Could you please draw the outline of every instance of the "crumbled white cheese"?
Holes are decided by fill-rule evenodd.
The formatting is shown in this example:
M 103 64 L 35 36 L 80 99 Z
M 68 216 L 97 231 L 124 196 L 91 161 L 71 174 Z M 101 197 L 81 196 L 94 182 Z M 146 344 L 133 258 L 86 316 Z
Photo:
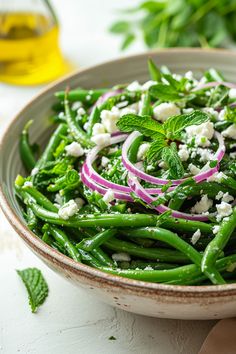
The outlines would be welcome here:
M 31 176 L 35 176 L 39 171 L 40 170 L 36 167 L 34 168 L 33 168 L 31 172 Z
M 58 118 L 63 119 L 65 118 L 65 116 L 64 112 L 60 112 L 58 115 Z
M 75 201 L 75 200 L 71 199 L 73 200 L 71 200 L 59 208 L 58 213 L 59 217 L 63 219 L 63 220 L 67 220 L 68 219 L 72 216 L 78 211 L 78 207 Z
M 149 265 L 145 267 L 144 270 L 153 270 L 152 266 Z
M 201 232 L 200 229 L 196 229 L 198 230 L 193 234 L 191 239 L 191 243 L 194 245 L 197 243 L 201 236 Z
M 118 147 L 116 145 L 114 148 L 110 148 L 109 150 L 109 154 L 112 154 L 118 151 Z
M 216 119 L 218 120 L 219 114 L 218 112 L 211 107 L 206 107 L 202 109 L 202 111 L 210 115 Z
M 63 202 L 62 196 L 58 193 L 56 193 L 55 197 L 55 201 L 58 205 L 62 206 Z
M 96 135 L 105 133 L 105 128 L 103 124 L 99 123 L 95 123 L 92 130 L 92 134 L 93 136 Z
M 183 144 L 181 145 L 179 145 L 179 149 L 178 154 L 182 162 L 183 161 L 187 161 L 189 157 L 189 153 L 187 145 Z
M 186 72 L 184 76 L 186 77 L 184 78 L 187 78 L 189 80 L 193 80 L 194 79 L 193 72 L 191 71 L 187 71 L 189 72 Z
M 203 195 L 201 198 L 201 200 L 194 205 L 191 209 L 191 212 L 194 213 L 201 214 L 206 212 L 212 207 L 213 203 L 213 202 L 210 198 L 209 200 L 207 195 Z
M 224 192 L 220 191 L 219 191 L 215 197 L 216 200 L 220 200 L 224 195 Z
M 115 132 L 119 130 L 116 124 L 118 121 L 120 117 L 120 113 L 118 108 L 115 106 L 110 110 L 102 110 L 101 113 L 101 121 L 107 132 L 111 133 Z
M 218 120 L 220 121 L 224 121 L 225 119 L 226 112 L 225 109 L 223 109 L 219 112 L 218 116 Z
M 104 194 L 103 198 L 102 198 L 105 203 L 108 204 L 112 201 L 114 200 L 114 193 L 112 189 L 108 189 L 106 193 Z
M 192 140 L 193 137 L 197 146 L 201 146 L 205 147 L 210 145 L 210 141 L 212 138 L 214 134 L 214 125 L 212 122 L 208 121 L 199 125 L 193 125 L 186 128 L 186 132 L 189 140 Z
M 75 198 L 75 203 L 77 204 L 78 210 L 82 208 L 85 203 L 85 201 L 81 198 L 77 197 L 79 198 Z
M 226 130 L 222 131 L 222 136 L 229 138 L 236 139 L 236 124 L 233 124 L 229 126 Z
M 142 85 L 142 91 L 146 91 L 152 86 L 156 85 L 158 83 L 156 81 L 150 80 L 146 82 Z
M 161 104 L 157 106 L 153 109 L 154 117 L 157 120 L 163 122 L 167 120 L 170 116 L 178 115 L 181 113 L 179 107 L 178 107 L 173 103 L 161 103 Z
M 137 153 L 137 159 L 138 161 L 143 160 L 150 146 L 150 144 L 148 143 L 144 143 L 140 145 Z
M 137 114 L 139 111 L 139 102 L 136 102 L 122 109 L 120 109 L 120 117 L 124 116 L 122 115 L 131 114 Z
M 140 85 L 138 81 L 135 81 L 133 82 L 126 87 L 127 90 L 133 92 L 142 90 L 142 85 Z
M 33 183 L 30 181 L 25 181 L 23 186 L 26 187 L 33 187 Z
M 223 201 L 227 203 L 234 201 L 234 197 L 230 195 L 229 196 L 229 192 L 228 192 L 224 193 L 224 194 L 222 198 L 222 202 Z
M 77 142 L 72 142 L 72 143 L 66 146 L 65 149 L 67 153 L 67 155 L 75 157 L 79 157 L 83 155 L 84 155 L 84 150 L 81 145 Z
M 101 165 L 102 167 L 106 167 L 109 163 L 111 161 L 107 158 L 108 157 L 102 156 L 101 161 Z
M 119 252 L 121 253 L 116 253 L 112 254 L 112 259 L 117 262 L 118 261 L 122 262 L 122 261 L 126 262 L 125 261 L 129 262 L 131 259 L 130 255 L 129 254 L 124 252 Z
M 236 99 L 236 88 L 231 88 L 229 91 L 229 97 L 232 99 Z
M 118 102 L 116 105 L 117 108 L 120 109 L 126 107 L 128 105 L 128 101 L 120 101 L 122 102 Z
M 223 178 L 227 178 L 227 176 L 222 172 L 217 172 L 215 173 L 211 176 L 207 178 L 207 181 L 210 182 L 214 182 L 221 183 L 221 182 Z
M 215 227 L 214 225 L 212 229 L 213 233 L 213 234 L 217 234 L 220 229 L 220 226 L 219 225 L 215 225 Z
M 82 102 L 81 101 L 77 101 L 73 103 L 71 108 L 73 111 L 77 111 L 78 109 L 82 107 Z
M 182 112 L 183 110 L 183 114 L 188 114 L 193 112 L 195 110 L 192 108 L 183 108 Z
M 83 124 L 83 128 L 85 131 L 89 131 L 88 130 L 90 126 L 89 122 L 85 122 L 84 126 Z
M 200 169 L 198 167 L 191 163 L 192 164 L 189 164 L 188 168 L 189 170 L 192 175 L 196 175 L 200 173 Z
M 207 162 L 213 160 L 214 156 L 213 152 L 210 150 L 209 149 L 197 148 L 196 152 L 199 156 L 200 154 L 200 161 L 203 162 Z
M 102 134 L 98 134 L 92 137 L 91 140 L 97 145 L 102 146 L 109 145 L 111 141 L 111 135 L 108 133 L 104 133 Z
M 144 166 L 142 161 L 138 161 L 140 162 L 135 163 L 135 167 L 139 169 L 140 171 L 144 171 Z
M 221 221 L 222 219 L 223 218 L 228 216 L 231 215 L 232 211 L 232 206 L 230 204 L 223 201 L 222 200 L 221 204 L 216 204 L 217 214 L 218 212 L 216 219 L 218 220 L 216 221 Z
M 86 113 L 83 107 L 80 107 L 77 111 L 77 115 L 80 116 L 82 116 Z

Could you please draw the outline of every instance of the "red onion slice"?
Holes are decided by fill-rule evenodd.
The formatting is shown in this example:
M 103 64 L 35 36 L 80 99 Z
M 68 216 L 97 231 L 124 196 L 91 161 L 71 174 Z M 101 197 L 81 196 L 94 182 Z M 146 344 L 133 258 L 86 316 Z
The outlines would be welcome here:
M 236 84 L 228 82 L 223 82 L 225 81 L 219 82 L 221 81 L 217 81 L 215 82 L 201 83 L 194 88 L 193 87 L 192 92 L 198 91 L 204 89 L 218 86 L 222 85 L 229 88 L 236 88 Z
M 169 180 L 156 177 L 149 175 L 144 172 L 140 170 L 129 161 L 128 156 L 128 152 L 131 145 L 138 136 L 142 135 L 136 131 L 131 133 L 128 137 L 123 145 L 122 152 L 122 160 L 124 165 L 128 170 L 130 172 L 136 176 L 150 183 L 155 184 L 164 185 L 170 182 Z M 207 166 L 206 164 L 200 173 L 192 177 L 196 182 L 200 182 L 208 178 L 218 171 L 219 163 L 222 159 L 224 155 L 225 151 L 224 139 L 220 133 L 216 132 L 215 131 L 215 135 L 219 143 L 218 149 L 213 158 L 213 160 L 218 160 L 218 165 L 213 168 L 208 168 L 206 172 L 204 170 Z M 171 180 L 173 185 L 178 185 L 186 181 L 190 177 L 176 180 Z
M 156 198 L 152 197 L 141 185 L 138 180 L 136 176 L 131 175 L 130 173 L 129 176 L 128 183 L 130 187 L 137 196 L 150 206 L 151 206 L 153 202 L 155 202 Z M 171 211 L 173 217 L 178 218 L 189 220 L 202 221 L 207 221 L 208 217 L 203 215 L 191 214 L 189 214 L 173 210 L 163 205 L 159 205 L 157 206 L 153 206 L 153 210 L 154 209 L 160 213 L 163 213 L 167 211 Z

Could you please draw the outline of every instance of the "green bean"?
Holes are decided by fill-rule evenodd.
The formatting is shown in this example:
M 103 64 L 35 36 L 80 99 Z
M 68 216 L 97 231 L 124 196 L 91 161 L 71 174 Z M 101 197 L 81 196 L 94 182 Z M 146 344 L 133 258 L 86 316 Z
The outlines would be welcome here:
M 170 199 L 168 206 L 171 209 L 176 210 L 180 210 L 180 209 L 184 202 L 186 198 L 178 198 L 177 196 L 174 198 Z
M 158 270 L 124 270 L 101 267 L 100 269 L 108 273 L 134 279 L 145 281 L 156 282 L 160 283 L 161 282 L 175 282 L 175 284 L 194 284 L 195 280 L 199 281 L 199 277 L 203 277 L 200 279 L 206 279 L 207 277 L 202 274 L 198 267 L 194 264 L 189 264 L 191 265 L 186 265 L 172 269 Z M 236 255 L 232 255 L 221 259 L 216 262 L 216 266 L 218 271 L 220 272 L 227 269 L 227 268 L 236 263 Z
M 144 248 L 137 245 L 133 243 L 121 240 L 115 239 L 117 238 L 112 238 L 104 243 L 104 246 L 111 250 L 119 252 L 125 252 L 131 255 L 144 258 L 147 259 L 154 260 L 162 262 L 187 263 L 189 262 L 188 257 L 187 257 L 178 251 L 169 249 L 149 248 Z
M 100 121 L 100 111 L 97 106 L 95 106 L 92 111 L 89 117 L 88 122 L 88 127 L 87 132 L 89 136 L 92 136 L 93 126 Z
M 100 89 L 90 90 L 77 89 L 73 90 L 70 90 L 68 93 L 65 91 L 56 92 L 55 95 L 58 99 L 63 100 L 64 100 L 66 96 L 67 98 L 70 102 L 73 102 L 80 101 L 84 103 L 88 103 L 92 104 L 96 102 L 99 97 L 108 91 L 108 89 Z
M 36 168 L 40 169 L 44 168 L 45 164 L 49 161 L 50 161 L 54 160 L 54 156 L 53 154 L 55 150 L 59 144 L 63 135 L 65 135 L 67 132 L 67 128 L 66 124 L 62 123 L 61 123 L 52 135 L 42 155 L 35 165 Z
M 117 233 L 117 230 L 115 229 L 109 229 L 107 230 L 101 231 L 100 233 L 96 234 L 93 236 L 92 237 L 83 239 L 79 244 L 79 247 L 85 250 L 86 251 L 91 251 L 95 248 L 99 247 L 100 246 L 106 241 L 110 239 L 112 237 Z
M 98 247 L 94 249 L 93 249 L 91 253 L 91 254 L 103 264 L 107 266 L 113 267 L 114 265 L 114 263 L 110 257 L 99 247 Z
M 22 190 L 27 193 L 38 202 L 38 204 L 47 209 L 53 212 L 57 212 L 58 210 L 58 208 L 46 197 L 34 187 L 28 186 L 24 186 L 23 185 Z
M 137 153 L 140 145 L 143 140 L 143 136 L 141 135 L 137 137 L 131 145 L 128 152 L 128 159 L 133 163 L 137 162 Z
M 153 112 L 151 104 L 151 98 L 149 93 L 148 90 L 145 94 L 143 99 L 142 100 L 141 115 L 147 115 L 152 116 Z
M 55 192 L 60 190 L 66 188 L 66 190 L 75 189 L 78 185 L 80 182 L 80 180 L 78 172 L 76 170 L 72 169 L 73 170 L 70 170 L 63 176 L 57 179 L 54 184 L 50 184 L 47 188 L 48 191 L 51 192 Z
M 43 228 L 43 231 L 48 231 L 50 235 L 54 238 L 57 243 L 62 246 L 66 250 L 70 257 L 76 261 L 80 262 L 81 260 L 80 254 L 79 253 L 75 246 L 72 244 L 65 233 L 65 232 L 54 226 L 48 225 L 50 224 L 45 224 Z
M 221 183 L 229 188 L 233 189 L 231 190 L 236 190 L 236 180 L 231 177 L 227 176 L 221 180 Z
M 37 219 L 33 211 L 30 206 L 27 206 L 26 211 L 27 209 L 27 224 L 30 230 L 34 230 L 37 225 Z
M 64 102 L 65 107 L 65 111 L 66 119 L 69 129 L 69 130 L 71 134 L 77 142 L 78 142 L 84 147 L 89 148 L 87 147 L 91 147 L 94 145 L 87 135 L 83 130 L 77 123 L 74 115 L 71 113 L 68 101 L 66 98 Z
M 220 253 L 222 252 L 226 245 L 228 241 L 236 226 L 236 207 L 235 207 L 232 214 L 225 220 L 226 219 L 223 219 L 218 232 L 214 238 L 207 246 L 204 252 L 202 262 L 202 270 L 204 273 L 208 271 L 213 267 Z
M 95 257 L 89 253 L 79 248 L 77 244 L 76 247 L 76 248 L 78 251 L 82 260 L 83 261 L 87 264 L 91 266 L 96 268 L 100 268 L 101 266 L 101 262 Z
M 168 218 L 161 226 L 168 229 L 179 231 L 183 233 L 185 232 L 189 232 L 193 233 L 197 230 L 200 229 L 201 233 L 209 234 L 212 233 L 212 227 L 213 225 L 198 221 L 193 221 L 189 220 L 181 219 Z M 155 226 L 153 225 L 146 225 L 149 226 Z
M 136 270 L 140 269 L 151 268 L 154 270 L 158 270 L 171 269 L 175 268 L 179 266 L 178 264 L 169 263 L 153 262 L 149 262 L 141 260 L 133 260 L 129 263 L 130 262 L 119 262 L 119 267 L 123 269 L 136 269 Z M 123 268 L 123 263 L 128 263 L 126 267 L 124 266 Z
M 36 161 L 31 147 L 29 141 L 29 134 L 28 132 L 29 128 L 33 122 L 31 119 L 25 126 L 22 132 L 20 137 L 19 148 L 21 159 L 23 163 L 25 168 L 26 168 L 27 172 L 29 172 L 35 167 L 36 163 Z

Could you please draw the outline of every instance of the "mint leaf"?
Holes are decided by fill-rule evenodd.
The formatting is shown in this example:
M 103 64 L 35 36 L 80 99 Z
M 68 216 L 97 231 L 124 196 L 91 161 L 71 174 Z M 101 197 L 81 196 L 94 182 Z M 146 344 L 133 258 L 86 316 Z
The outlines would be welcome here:
M 181 132 L 187 127 L 193 125 L 199 125 L 209 120 L 209 118 L 207 114 L 201 111 L 197 110 L 196 110 L 192 112 L 192 113 L 179 115 L 170 117 L 164 122 L 163 126 L 166 133 L 167 138 L 172 139 L 178 139 L 180 135 Z
M 48 286 L 40 270 L 36 268 L 26 268 L 28 269 L 21 270 L 17 270 L 18 275 L 20 276 L 26 288 L 28 293 L 29 303 L 31 307 L 32 313 L 35 313 L 40 305 L 42 305 L 46 299 L 48 295 Z
M 148 68 L 150 76 L 153 81 L 160 81 L 162 76 L 161 72 L 157 67 L 151 58 L 149 58 L 148 61 Z
M 162 151 L 162 158 L 169 168 L 170 178 L 173 179 L 178 179 L 183 177 L 184 173 L 184 168 L 180 159 L 178 155 L 176 144 L 173 141 L 170 146 L 164 147 Z
M 121 131 L 128 132 L 138 131 L 146 136 L 155 137 L 160 137 L 165 138 L 164 133 L 165 135 L 164 130 L 161 124 L 153 119 L 149 116 L 145 115 L 146 116 L 141 116 L 134 114 L 129 114 L 122 116 L 117 123 L 117 126 Z
M 155 139 L 151 144 L 148 150 L 147 154 L 147 158 L 149 162 L 151 162 L 155 159 L 156 159 L 160 158 L 163 148 L 167 146 L 167 143 L 164 137 L 155 137 Z
M 178 92 L 173 86 L 169 85 L 161 84 L 161 83 L 150 87 L 149 91 L 152 97 L 153 97 L 156 99 L 163 101 L 171 101 L 173 102 L 181 100 L 183 97 L 184 99 L 184 95 Z

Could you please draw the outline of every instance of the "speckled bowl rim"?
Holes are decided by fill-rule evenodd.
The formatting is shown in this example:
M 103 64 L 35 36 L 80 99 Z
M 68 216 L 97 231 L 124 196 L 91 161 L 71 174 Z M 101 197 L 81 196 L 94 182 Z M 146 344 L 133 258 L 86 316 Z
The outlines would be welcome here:
M 100 283 L 102 287 L 107 287 L 111 286 L 128 290 L 134 293 L 142 293 L 146 295 L 152 295 L 156 294 L 165 296 L 176 297 L 195 298 L 224 297 L 236 294 L 236 284 L 197 286 L 191 286 L 169 285 L 147 282 L 125 278 L 106 273 L 91 267 L 75 261 L 50 247 L 32 233 L 17 215 L 14 209 L 10 205 L 1 185 L 0 186 L 0 205 L 6 217 L 12 226 L 19 235 L 33 250 L 37 254 L 66 271 L 79 275 L 86 278 L 95 280 Z M 79 74 L 88 72 L 92 69 L 100 67 L 104 67 L 108 64 L 125 62 L 127 60 L 143 57 L 151 56 L 157 53 L 165 52 L 186 54 L 207 52 L 214 53 L 223 53 L 234 57 L 236 63 L 236 52 L 223 49 L 171 48 L 146 52 L 141 54 L 133 55 L 124 57 L 114 60 L 109 61 L 74 72 L 52 83 L 42 90 L 13 118 L 1 136 L 0 147 L 0 153 L 7 137 L 8 133 L 12 128 L 16 120 L 36 102 L 38 98 L 44 95 L 55 86 L 68 80 Z

